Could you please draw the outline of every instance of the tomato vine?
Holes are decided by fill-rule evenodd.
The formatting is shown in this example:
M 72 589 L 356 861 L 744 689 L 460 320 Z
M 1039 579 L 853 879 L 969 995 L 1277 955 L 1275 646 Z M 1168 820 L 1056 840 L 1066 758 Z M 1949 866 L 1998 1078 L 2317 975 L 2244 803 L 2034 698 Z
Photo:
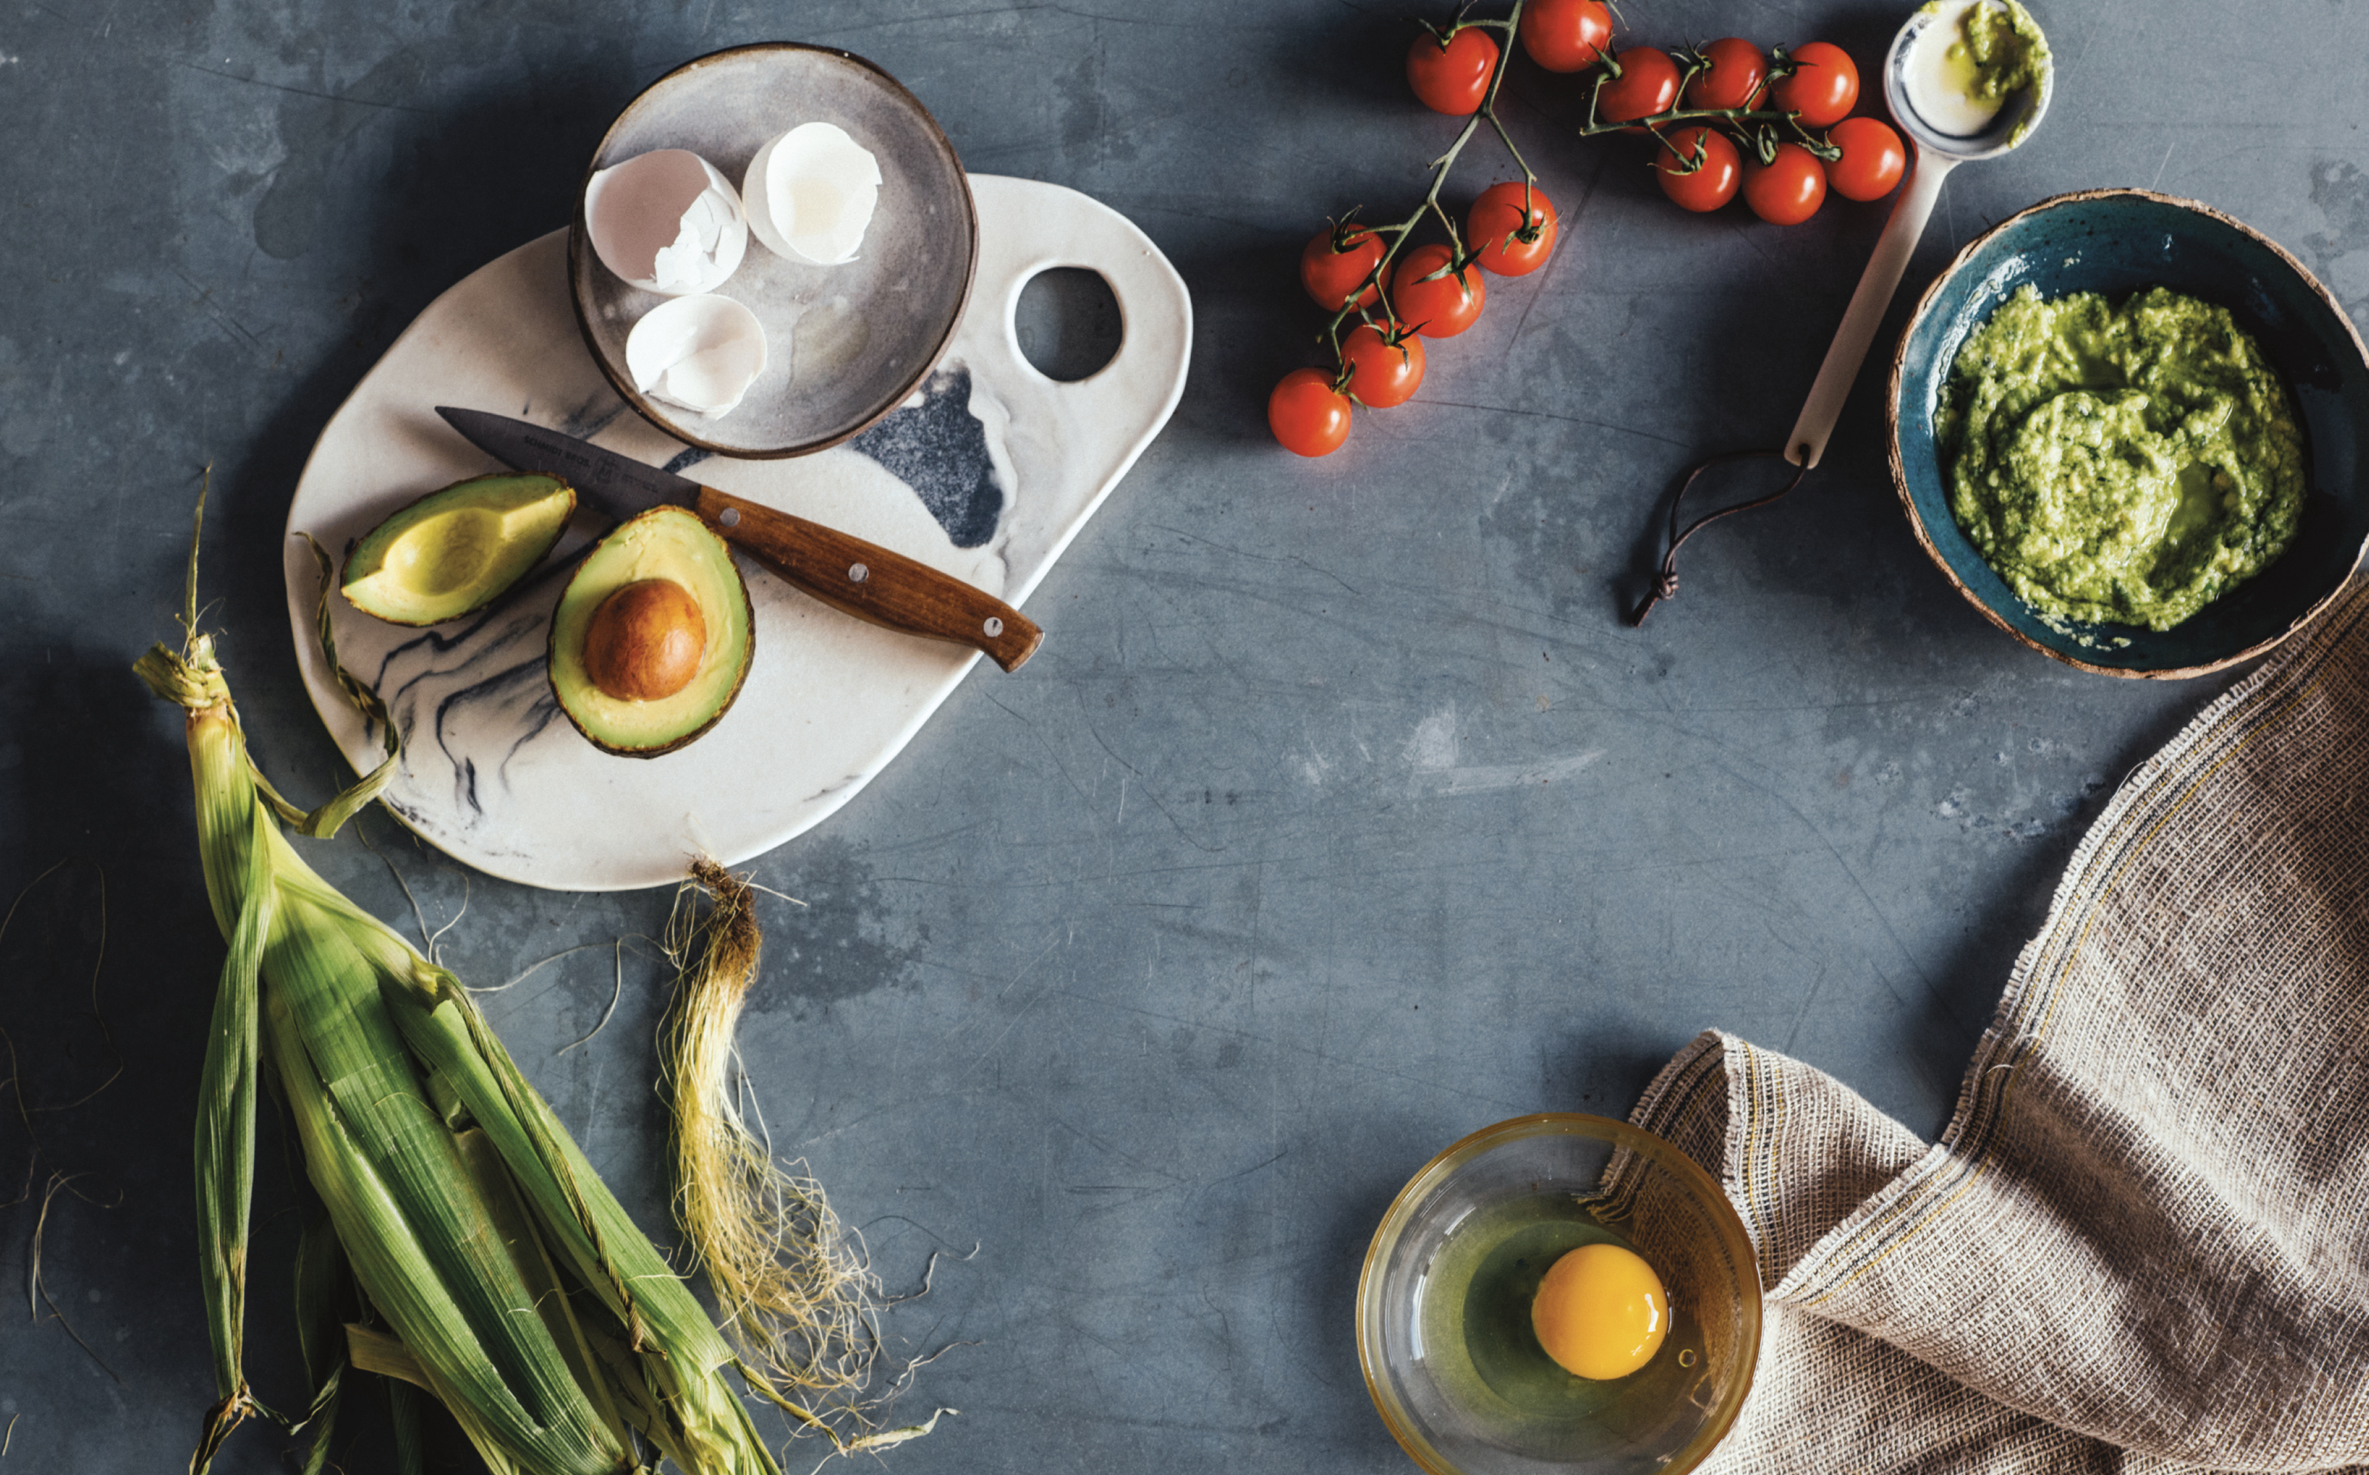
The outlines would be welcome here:
M 1844 162 L 1847 148 L 1824 130 L 1843 121 L 1858 96 L 1858 77 L 1849 57 L 1828 43 L 1773 49 L 1766 61 L 1751 43 L 1734 38 L 1668 53 L 1648 46 L 1612 51 L 1610 13 L 1601 0 L 1513 0 L 1504 16 L 1475 17 L 1467 0 L 1445 27 L 1425 23 L 1408 52 L 1408 82 L 1424 105 L 1465 120 L 1453 140 L 1429 165 L 1429 184 L 1419 204 L 1395 223 L 1366 223 L 1353 208 L 1308 242 L 1301 253 L 1301 281 L 1329 316 L 1319 337 L 1333 360 L 1328 382 L 1322 370 L 1298 370 L 1269 398 L 1269 422 L 1278 440 L 1305 455 L 1326 455 L 1345 441 L 1351 397 L 1376 408 L 1405 402 L 1424 374 L 1420 337 L 1441 338 L 1463 331 L 1483 310 L 1487 271 L 1516 276 L 1543 265 L 1555 242 L 1556 214 L 1497 109 L 1517 49 L 1551 72 L 1575 74 L 1587 97 L 1585 117 L 1569 133 L 1579 139 L 1626 132 L 1651 140 L 1663 191 L 1690 211 L 1716 209 L 1741 191 L 1765 218 L 1787 224 L 1814 213 L 1825 194 L 1825 168 Z M 1522 174 L 1485 192 L 1460 229 L 1441 198 L 1461 155 L 1485 125 Z M 1897 182 L 1897 146 L 1888 154 L 1871 131 L 1890 129 L 1875 119 L 1850 119 L 1865 126 L 1849 146 L 1852 199 L 1874 198 Z M 1437 222 L 1449 241 L 1416 245 L 1427 222 Z M 1359 391 L 1360 370 L 1374 370 L 1371 394 Z

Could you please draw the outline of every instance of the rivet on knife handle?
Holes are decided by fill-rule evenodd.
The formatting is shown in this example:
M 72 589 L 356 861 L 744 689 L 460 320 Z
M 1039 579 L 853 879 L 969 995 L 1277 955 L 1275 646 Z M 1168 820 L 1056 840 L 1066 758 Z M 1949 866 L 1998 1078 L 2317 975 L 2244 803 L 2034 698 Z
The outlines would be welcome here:
M 828 527 L 702 486 L 693 510 L 729 541 L 803 591 L 851 615 L 905 633 L 941 639 L 976 648 L 1008 672 L 1020 668 L 1042 643 L 1043 631 L 1018 610 L 960 580 L 893 551 Z

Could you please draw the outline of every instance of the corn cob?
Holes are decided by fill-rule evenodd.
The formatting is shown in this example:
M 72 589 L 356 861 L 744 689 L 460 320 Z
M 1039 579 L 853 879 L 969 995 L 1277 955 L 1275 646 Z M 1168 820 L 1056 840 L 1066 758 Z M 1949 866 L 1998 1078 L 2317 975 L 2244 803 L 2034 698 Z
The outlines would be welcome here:
M 344 1364 L 418 1384 L 444 1402 L 496 1475 L 604 1475 L 652 1469 L 660 1456 L 693 1475 L 780 1475 L 725 1374 L 737 1361 L 688 1290 L 617 1202 L 495 1038 L 456 979 L 330 886 L 299 855 L 278 821 L 323 834 L 370 798 L 386 769 L 309 815 L 297 813 L 254 768 L 212 639 L 196 628 L 194 543 L 182 650 L 157 645 L 134 668 L 156 694 L 185 708 L 205 882 L 216 921 L 229 944 L 208 1041 L 196 1142 L 201 1258 L 218 1395 L 191 1467 L 201 1473 L 232 1429 L 258 1413 L 295 1428 L 317 1420 L 310 1468 L 320 1468 Z M 308 1177 L 326 1209 L 335 1244 L 370 1314 L 323 1357 L 305 1348 L 322 1386 L 301 1421 L 274 1415 L 249 1389 L 243 1369 L 246 1256 L 258 1081 L 268 1070 L 295 1122 Z M 300 1251 L 300 1302 L 322 1303 L 301 1286 L 328 1281 Z

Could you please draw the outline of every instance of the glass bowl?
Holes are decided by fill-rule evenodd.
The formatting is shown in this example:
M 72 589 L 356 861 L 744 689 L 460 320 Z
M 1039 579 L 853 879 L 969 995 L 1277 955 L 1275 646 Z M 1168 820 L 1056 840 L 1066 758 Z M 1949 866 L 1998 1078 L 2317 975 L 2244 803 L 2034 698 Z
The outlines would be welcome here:
M 1395 1198 L 1376 1232 L 1361 1273 L 1357 1304 L 1359 1356 L 1368 1389 L 1387 1428 L 1419 1466 L 1435 1475 L 1677 1474 L 1697 1466 L 1728 1432 L 1751 1383 L 1759 1345 L 1761 1305 L 1756 1258 L 1741 1222 L 1718 1185 L 1695 1163 L 1659 1137 L 1610 1119 L 1572 1112 L 1520 1117 L 1475 1132 L 1434 1157 Z M 1625 1378 L 1596 1382 L 1568 1375 L 1546 1358 L 1528 1324 L 1529 1299 L 1546 1267 L 1577 1244 L 1608 1239 L 1627 1245 L 1651 1263 L 1668 1293 L 1672 1328 L 1647 1365 Z

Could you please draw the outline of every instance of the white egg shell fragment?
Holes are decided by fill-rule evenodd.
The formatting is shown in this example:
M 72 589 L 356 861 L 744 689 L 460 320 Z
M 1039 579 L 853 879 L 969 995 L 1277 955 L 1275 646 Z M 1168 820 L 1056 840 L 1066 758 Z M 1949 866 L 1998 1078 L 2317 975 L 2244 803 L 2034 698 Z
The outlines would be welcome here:
M 635 324 L 626 341 L 626 363 L 638 390 L 656 400 L 712 418 L 737 408 L 750 385 L 768 366 L 768 346 L 763 327 L 752 311 L 738 301 L 715 295 L 682 296 L 653 308 Z
M 836 265 L 854 260 L 874 212 L 882 177 L 876 158 L 834 123 L 812 122 L 798 126 L 768 142 L 753 158 L 743 182 L 751 226 L 768 248 L 790 260 Z
M 670 148 L 641 154 L 594 174 L 587 187 L 584 204 L 587 231 L 596 254 L 605 266 L 632 285 L 670 296 L 711 292 L 734 273 L 746 253 L 748 217 L 730 181 L 697 153 Z

